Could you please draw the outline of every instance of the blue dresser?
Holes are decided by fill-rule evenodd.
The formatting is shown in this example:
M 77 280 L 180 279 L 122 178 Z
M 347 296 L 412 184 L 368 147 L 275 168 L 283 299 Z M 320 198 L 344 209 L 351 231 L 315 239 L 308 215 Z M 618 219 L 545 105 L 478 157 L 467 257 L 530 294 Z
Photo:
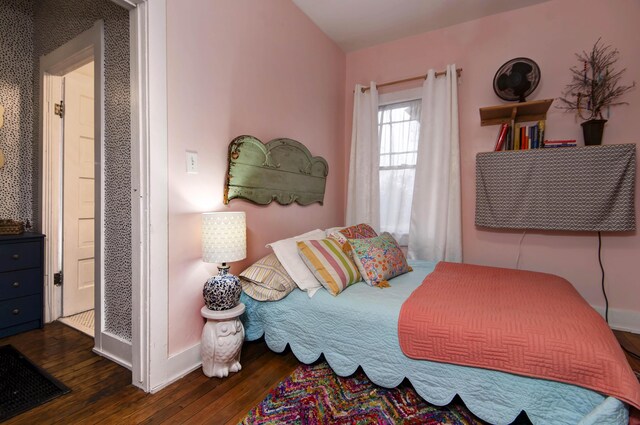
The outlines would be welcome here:
M 43 273 L 44 251 L 44 235 L 33 233 L 25 233 L 20 235 L 0 236 L 0 338 L 43 326 L 43 289 L 44 277 Z

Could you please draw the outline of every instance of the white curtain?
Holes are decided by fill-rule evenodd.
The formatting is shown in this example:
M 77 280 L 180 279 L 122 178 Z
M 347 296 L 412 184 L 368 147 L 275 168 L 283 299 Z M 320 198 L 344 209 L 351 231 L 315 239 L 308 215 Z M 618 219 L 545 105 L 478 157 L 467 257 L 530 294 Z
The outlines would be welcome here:
M 428 76 L 423 85 L 421 127 L 411 217 L 411 227 L 408 250 L 409 258 L 437 261 L 442 260 L 458 262 L 462 261 L 461 218 L 460 167 L 457 88 L 457 77 L 455 65 L 447 65 L 447 75 L 436 79 L 434 70 L 429 70 Z
M 403 246 L 408 246 L 411 211 L 419 135 L 421 103 L 420 99 L 379 106 L 380 162 L 380 230 L 389 232 Z
M 375 83 L 371 81 L 370 90 L 363 93 L 361 85 L 357 84 L 355 88 L 354 99 L 353 122 L 348 184 L 346 219 L 346 225 L 352 225 L 362 223 L 369 223 L 374 229 L 379 230 L 380 215 L 379 206 L 379 160 L 378 121 L 378 93 Z

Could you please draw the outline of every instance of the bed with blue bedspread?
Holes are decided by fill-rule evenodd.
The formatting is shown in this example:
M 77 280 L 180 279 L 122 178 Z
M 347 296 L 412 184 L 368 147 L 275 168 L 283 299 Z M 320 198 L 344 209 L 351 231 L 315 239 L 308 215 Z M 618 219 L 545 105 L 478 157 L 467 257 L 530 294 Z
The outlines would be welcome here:
M 421 397 L 434 405 L 447 405 L 457 393 L 470 410 L 480 418 L 494 424 L 509 424 L 524 410 L 534 424 L 575 424 L 590 425 L 627 424 L 629 420 L 628 408 L 623 402 L 587 389 L 564 383 L 521 376 L 497 371 L 422 360 L 414 360 L 404 355 L 398 342 L 398 318 L 402 304 L 434 268 L 436 263 L 419 261 L 410 263 L 415 271 L 392 279 L 390 288 L 371 287 L 362 282 L 351 286 L 336 297 L 325 291 L 319 291 L 312 299 L 304 292 L 296 289 L 281 301 L 262 302 L 254 300 L 243 293 L 241 301 L 247 306 L 243 318 L 247 340 L 252 341 L 264 337 L 269 348 L 276 352 L 283 352 L 288 344 L 298 360 L 308 364 L 315 362 L 322 355 L 339 376 L 350 376 L 360 366 L 374 384 L 389 388 L 398 386 L 406 377 Z

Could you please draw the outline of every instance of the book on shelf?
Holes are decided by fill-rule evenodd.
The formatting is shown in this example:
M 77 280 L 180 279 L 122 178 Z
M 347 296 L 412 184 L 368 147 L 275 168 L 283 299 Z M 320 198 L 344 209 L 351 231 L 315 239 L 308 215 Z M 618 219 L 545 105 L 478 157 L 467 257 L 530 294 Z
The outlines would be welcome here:
M 510 124 L 504 123 L 503 123 L 500 128 L 494 151 L 498 151 L 503 150 L 504 143 L 506 139 L 507 130 L 509 125 Z
M 530 131 L 531 149 L 535 149 L 539 148 L 539 141 L 538 137 L 539 133 L 538 126 L 537 124 L 535 125 L 530 127 L 529 129 Z
M 571 139 L 567 139 L 565 140 L 545 140 L 544 143 L 544 148 L 550 148 L 569 147 L 573 147 L 577 146 L 577 144 L 576 140 Z
M 547 141 L 544 140 L 545 130 L 545 120 L 527 124 L 511 122 L 501 124 L 493 151 L 520 150 L 539 149 L 547 146 Z M 570 141 L 562 141 L 564 145 Z M 553 146 L 555 141 L 551 141 Z
M 560 141 L 544 141 L 544 148 L 552 148 L 571 147 L 576 147 L 577 145 L 576 141 L 574 140 L 562 140 Z
M 539 149 L 544 146 L 544 139 L 545 121 L 539 121 L 533 124 L 525 124 L 512 122 L 511 124 L 504 124 L 500 127 L 500 131 L 498 133 L 498 139 L 496 142 L 495 150 L 516 150 Z M 507 126 L 504 144 L 500 145 L 500 136 L 505 125 Z
M 526 125 L 521 127 L 521 150 L 527 150 L 530 148 L 529 143 L 528 125 L 527 127 Z

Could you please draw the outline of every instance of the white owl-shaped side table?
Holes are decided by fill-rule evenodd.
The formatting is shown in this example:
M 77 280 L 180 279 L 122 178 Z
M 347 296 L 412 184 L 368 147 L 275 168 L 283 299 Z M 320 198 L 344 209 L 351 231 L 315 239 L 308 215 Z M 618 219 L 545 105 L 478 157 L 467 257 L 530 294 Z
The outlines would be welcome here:
M 201 347 L 202 366 L 204 374 L 209 377 L 227 377 L 230 372 L 237 372 L 241 369 L 240 360 L 241 350 L 244 338 L 244 329 L 239 317 L 245 312 L 245 305 L 241 303 L 232 309 L 217 311 L 211 310 L 204 306 L 201 310 L 201 315 L 208 320 L 203 329 Z

